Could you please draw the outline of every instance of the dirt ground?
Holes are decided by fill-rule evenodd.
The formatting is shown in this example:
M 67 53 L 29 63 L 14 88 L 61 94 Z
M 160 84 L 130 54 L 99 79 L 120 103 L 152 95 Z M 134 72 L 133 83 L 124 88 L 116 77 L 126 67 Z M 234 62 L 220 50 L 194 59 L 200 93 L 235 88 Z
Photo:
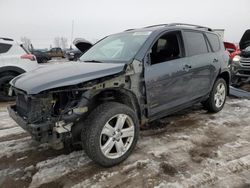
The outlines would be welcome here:
M 244 85 L 240 87 L 240 89 L 250 92 L 250 84 L 244 84 Z
M 41 145 L 31 140 L 30 136 L 14 123 L 8 116 L 6 109 L 7 104 L 0 104 L 0 187 L 45 187 L 51 187 L 55 188 L 64 187 L 72 187 L 76 188 L 85 187 L 146 187 L 154 187 L 159 188 L 172 187 L 230 187 L 245 188 L 250 186 L 250 100 L 228 99 L 224 109 L 220 113 L 214 114 L 209 114 L 199 105 L 172 116 L 153 123 L 140 133 L 140 139 L 136 148 L 132 155 L 124 162 L 117 166 L 107 169 L 97 166 L 85 155 L 83 151 L 75 151 L 71 152 L 67 149 L 57 151 L 49 148 L 45 143 Z

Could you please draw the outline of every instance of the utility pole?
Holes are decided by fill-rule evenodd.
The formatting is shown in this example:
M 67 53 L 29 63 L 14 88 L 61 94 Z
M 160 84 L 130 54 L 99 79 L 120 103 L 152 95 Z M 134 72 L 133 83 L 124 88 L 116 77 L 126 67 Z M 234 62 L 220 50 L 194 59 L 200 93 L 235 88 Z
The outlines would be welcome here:
M 74 20 L 72 20 L 72 24 L 71 33 L 71 40 L 70 49 L 72 49 L 73 40 L 74 28 Z

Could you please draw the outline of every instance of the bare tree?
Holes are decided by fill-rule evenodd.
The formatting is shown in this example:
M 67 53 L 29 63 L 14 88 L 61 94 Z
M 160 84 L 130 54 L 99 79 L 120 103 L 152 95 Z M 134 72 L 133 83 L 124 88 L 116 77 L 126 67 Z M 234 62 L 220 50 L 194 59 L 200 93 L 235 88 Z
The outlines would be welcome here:
M 31 50 L 32 46 L 31 40 L 29 38 L 25 37 L 21 37 L 21 41 L 23 45 L 26 49 Z
M 68 46 L 68 39 L 64 37 L 61 37 L 61 42 L 60 40 L 61 44 L 61 48 L 63 49 L 66 49 Z
M 56 47 L 60 47 L 60 37 L 56 37 L 55 39 L 54 37 L 54 46 Z
M 68 39 L 65 37 L 58 37 L 54 38 L 54 45 L 55 47 L 59 47 L 63 49 L 66 49 L 68 46 Z

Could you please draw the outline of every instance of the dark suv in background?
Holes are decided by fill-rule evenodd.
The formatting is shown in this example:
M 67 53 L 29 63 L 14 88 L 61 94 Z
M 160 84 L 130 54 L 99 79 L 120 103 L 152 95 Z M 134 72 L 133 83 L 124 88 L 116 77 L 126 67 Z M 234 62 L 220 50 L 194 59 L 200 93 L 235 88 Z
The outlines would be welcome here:
M 103 166 L 113 166 L 123 161 L 130 155 L 138 140 L 140 125 L 150 122 L 191 106 L 197 103 L 201 102 L 209 112 L 218 112 L 223 108 L 228 92 L 230 77 L 228 66 L 229 57 L 220 38 L 209 28 L 194 25 L 178 24 L 166 24 L 151 26 L 139 29 L 132 29 L 106 37 L 91 47 L 87 52 L 83 54 L 78 62 L 55 65 L 38 69 L 30 73 L 19 76 L 11 81 L 12 89 L 17 94 L 16 104 L 8 108 L 10 116 L 22 127 L 26 130 L 37 140 L 41 142 L 49 142 L 55 145 L 60 146 L 64 144 L 81 145 L 91 159 Z
M 37 62 L 40 63 L 46 63 L 51 60 L 51 57 L 47 54 L 45 50 L 42 50 L 35 49 L 31 50 L 31 53 L 36 56 Z
M 232 80 L 232 85 L 237 87 L 240 86 L 245 83 L 250 83 L 250 29 L 249 29 L 247 30 L 246 30 L 241 39 L 239 43 L 240 51 L 237 55 L 234 56 L 231 66 Z

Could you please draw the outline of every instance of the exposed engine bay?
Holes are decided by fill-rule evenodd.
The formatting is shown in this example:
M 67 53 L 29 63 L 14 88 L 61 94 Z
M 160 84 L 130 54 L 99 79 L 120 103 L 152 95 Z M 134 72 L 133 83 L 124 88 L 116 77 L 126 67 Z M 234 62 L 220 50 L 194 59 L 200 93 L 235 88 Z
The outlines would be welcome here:
M 17 91 L 16 106 L 12 107 L 16 112 L 25 122 L 22 127 L 30 132 L 34 138 L 38 141 L 43 142 L 58 142 L 65 138 L 61 137 L 71 137 L 70 132 L 74 121 L 77 121 L 78 118 L 88 110 L 87 103 L 88 100 L 82 97 L 81 97 L 83 92 L 75 91 L 68 91 L 43 94 L 35 96 L 30 96 L 23 93 Z

